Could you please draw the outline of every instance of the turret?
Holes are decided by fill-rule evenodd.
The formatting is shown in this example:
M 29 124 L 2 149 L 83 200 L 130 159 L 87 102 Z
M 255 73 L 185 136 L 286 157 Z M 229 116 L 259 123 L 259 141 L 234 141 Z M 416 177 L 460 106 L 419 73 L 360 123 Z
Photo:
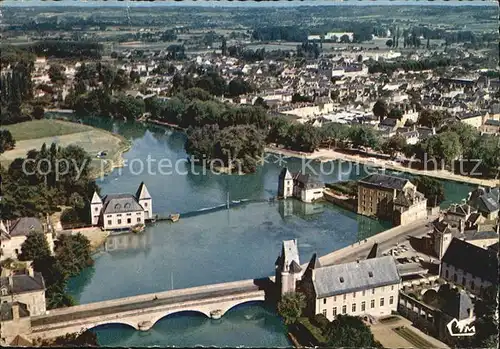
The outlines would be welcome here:
M 143 208 L 145 212 L 145 219 L 150 219 L 153 217 L 152 210 L 152 199 L 146 186 L 142 181 L 136 193 L 136 198 L 138 202 Z
M 288 197 L 292 197 L 293 195 L 293 178 L 291 174 L 287 168 L 283 168 L 279 176 L 278 191 L 278 197 L 285 199 Z
M 276 261 L 275 265 L 276 267 L 276 284 L 278 287 L 281 295 L 290 292 L 294 292 L 296 289 L 296 282 L 302 279 L 301 278 L 303 273 L 300 263 L 298 251 L 297 239 L 291 240 L 283 241 L 282 250 L 281 254 Z
M 101 212 L 103 207 L 103 203 L 100 197 L 97 192 L 94 192 L 91 202 L 90 207 L 90 211 L 91 221 L 92 225 L 98 225 Z

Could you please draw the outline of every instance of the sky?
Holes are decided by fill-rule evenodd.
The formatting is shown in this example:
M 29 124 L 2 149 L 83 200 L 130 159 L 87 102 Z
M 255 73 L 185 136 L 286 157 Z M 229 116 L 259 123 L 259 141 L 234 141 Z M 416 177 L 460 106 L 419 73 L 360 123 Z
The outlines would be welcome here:
M 472 5 L 479 6 L 498 6 L 497 0 L 435 0 L 431 1 L 427 0 L 330 0 L 329 1 L 321 0 L 287 1 L 264 1 L 260 2 L 256 1 L 216 1 L 212 0 L 184 1 L 177 1 L 169 0 L 163 1 L 159 0 L 151 1 L 141 1 L 127 0 L 123 1 L 111 0 L 106 1 L 102 0 L 62 0 L 58 1 L 50 0 L 46 1 L 38 0 L 2 0 L 0 6 L 25 6 L 29 7 L 38 6 L 116 6 L 142 7 L 147 6 L 151 7 L 162 6 L 193 6 L 216 7 L 255 7 L 308 6 L 324 6 L 347 5 L 363 6 L 370 5 L 429 5 L 468 6 Z

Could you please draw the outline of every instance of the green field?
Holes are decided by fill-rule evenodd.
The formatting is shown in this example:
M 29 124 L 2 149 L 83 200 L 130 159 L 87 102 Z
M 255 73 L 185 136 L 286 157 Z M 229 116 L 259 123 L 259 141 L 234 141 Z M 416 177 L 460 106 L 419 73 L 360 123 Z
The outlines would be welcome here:
M 92 127 L 76 123 L 73 123 L 56 120 L 33 120 L 35 121 L 30 121 L 7 126 L 3 127 L 11 132 L 15 140 L 18 141 L 28 140 L 40 138 L 53 137 L 77 133 L 92 131 Z

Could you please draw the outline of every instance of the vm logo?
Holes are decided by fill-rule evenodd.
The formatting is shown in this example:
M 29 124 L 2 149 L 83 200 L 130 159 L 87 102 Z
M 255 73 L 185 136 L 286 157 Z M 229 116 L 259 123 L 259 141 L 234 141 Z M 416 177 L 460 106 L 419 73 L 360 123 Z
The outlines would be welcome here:
M 470 336 L 474 336 L 476 332 L 475 331 L 475 326 L 473 325 L 469 325 L 472 323 L 472 319 L 467 319 L 460 321 L 459 322 L 456 318 L 452 320 L 446 325 L 451 336 L 455 337 Z

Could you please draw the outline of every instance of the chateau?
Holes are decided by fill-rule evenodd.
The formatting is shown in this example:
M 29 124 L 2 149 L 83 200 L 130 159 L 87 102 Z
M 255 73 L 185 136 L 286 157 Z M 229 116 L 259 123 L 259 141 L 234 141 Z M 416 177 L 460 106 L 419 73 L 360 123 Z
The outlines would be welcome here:
M 279 175 L 278 192 L 278 197 L 285 199 L 289 197 L 294 197 L 304 202 L 309 203 L 323 198 L 323 192 L 324 184 L 317 179 L 308 174 L 303 174 L 299 172 L 293 174 L 286 168 L 284 168 Z
M 92 225 L 96 226 L 100 226 L 105 230 L 115 230 L 126 229 L 145 222 L 153 218 L 152 203 L 152 199 L 145 184 L 142 182 L 139 187 L 135 196 L 131 194 L 110 194 L 102 198 L 95 192 L 92 199 L 90 207 L 91 211 L 90 213 L 91 217 Z

